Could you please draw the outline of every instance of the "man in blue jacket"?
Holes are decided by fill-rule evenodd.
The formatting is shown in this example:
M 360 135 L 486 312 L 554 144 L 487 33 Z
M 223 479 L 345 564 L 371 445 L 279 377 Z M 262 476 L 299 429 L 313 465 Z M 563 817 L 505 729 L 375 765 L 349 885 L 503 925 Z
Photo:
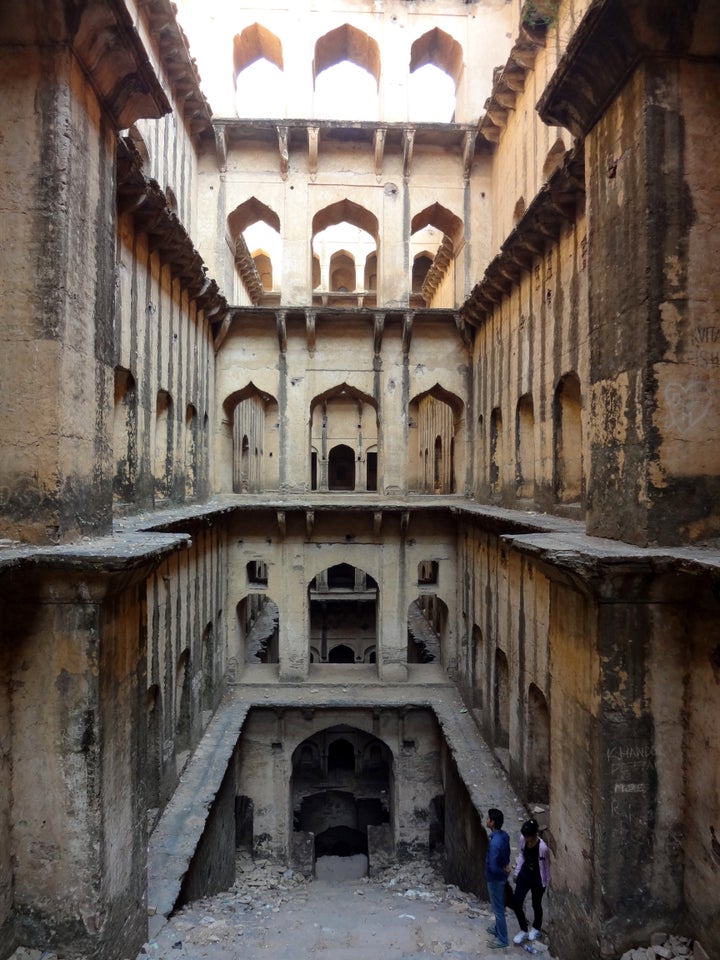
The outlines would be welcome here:
M 510 871 L 510 842 L 508 834 L 502 828 L 504 821 L 504 815 L 499 809 L 491 808 L 488 812 L 486 825 L 490 831 L 490 836 L 485 868 L 485 875 L 490 901 L 495 917 L 495 925 L 487 930 L 496 938 L 489 944 L 490 948 L 505 949 L 509 944 L 505 914 L 504 893 L 505 884 Z

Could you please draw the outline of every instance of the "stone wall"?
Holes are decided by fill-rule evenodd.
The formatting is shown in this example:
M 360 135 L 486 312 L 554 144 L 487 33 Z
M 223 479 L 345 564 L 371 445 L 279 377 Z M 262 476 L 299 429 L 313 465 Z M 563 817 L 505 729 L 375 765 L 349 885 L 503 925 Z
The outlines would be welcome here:
M 176 906 L 178 907 L 229 888 L 234 882 L 236 873 L 235 866 L 236 847 L 235 842 L 235 766 L 230 763 L 209 815 L 204 830 L 186 874 Z
M 400 712 L 385 710 L 381 713 L 363 709 L 337 709 L 327 706 L 321 711 L 287 709 L 280 711 L 253 709 L 245 722 L 239 749 L 237 773 L 237 794 L 252 798 L 254 811 L 253 848 L 256 854 L 287 858 L 291 853 L 293 828 L 289 803 L 293 750 L 306 739 L 324 730 L 338 730 L 338 736 L 352 736 L 353 730 L 370 733 L 381 740 L 392 754 L 392 768 L 389 773 L 390 790 L 387 799 L 393 845 L 399 858 L 428 855 L 431 801 L 443 793 L 440 762 L 441 739 L 437 723 L 429 710 L 411 709 Z

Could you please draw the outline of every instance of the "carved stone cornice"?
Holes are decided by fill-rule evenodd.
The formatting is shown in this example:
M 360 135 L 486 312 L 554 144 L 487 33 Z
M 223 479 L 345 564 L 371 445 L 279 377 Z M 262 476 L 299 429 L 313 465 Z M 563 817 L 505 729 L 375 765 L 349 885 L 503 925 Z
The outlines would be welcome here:
M 478 131 L 489 143 L 497 143 L 506 124 L 510 112 L 515 106 L 516 95 L 523 90 L 527 74 L 533 68 L 538 49 L 545 47 L 545 24 L 535 24 L 531 26 L 522 25 L 505 66 L 496 70 L 491 94 L 485 104 L 485 116 L 481 119 Z
M 99 2 L 91 0 L 79 5 L 76 24 L 72 39 L 72 49 L 82 66 L 98 98 L 117 129 L 126 129 L 140 118 L 157 119 L 170 112 L 171 107 L 125 4 L 121 2 Z
M 169 86 L 172 91 L 177 111 L 193 138 L 212 131 L 212 112 L 200 86 L 200 77 L 195 60 L 191 57 L 187 39 L 176 18 L 176 5 L 169 0 L 138 0 L 138 6 L 146 19 L 151 37 L 156 45 L 160 61 Z
M 584 204 L 585 191 L 584 178 L 584 147 L 580 144 L 567 153 L 563 162 L 539 191 L 521 219 L 506 239 L 499 252 L 488 266 L 482 279 L 475 287 L 461 309 L 461 316 L 465 322 L 479 327 L 508 293 L 520 283 L 523 275 L 531 270 L 534 259 L 542 254 L 547 243 L 557 239 L 564 224 L 574 222 L 578 208 Z
M 180 280 L 181 286 L 213 325 L 220 324 L 228 310 L 228 306 L 214 279 L 208 277 L 203 259 L 195 248 L 181 221 L 169 207 L 166 196 L 157 182 L 144 176 L 141 169 L 142 159 L 130 138 L 120 138 L 117 145 L 117 200 L 118 214 L 131 214 L 137 230 L 146 234 L 150 251 L 158 254 L 161 264 L 169 266 L 172 277 Z
M 538 112 L 545 123 L 563 126 L 578 138 L 586 135 L 598 121 L 641 60 L 652 57 L 686 57 L 716 59 L 720 53 L 720 28 L 716 0 L 697 0 L 693 3 L 665 2 L 659 5 L 656 0 L 637 0 L 630 5 L 624 0 L 593 0 L 578 27 L 537 105 Z
M 443 278 L 453 257 L 454 247 L 450 236 L 444 235 L 442 240 L 424 280 L 422 287 L 422 296 L 426 303 L 430 303 L 434 294 Z

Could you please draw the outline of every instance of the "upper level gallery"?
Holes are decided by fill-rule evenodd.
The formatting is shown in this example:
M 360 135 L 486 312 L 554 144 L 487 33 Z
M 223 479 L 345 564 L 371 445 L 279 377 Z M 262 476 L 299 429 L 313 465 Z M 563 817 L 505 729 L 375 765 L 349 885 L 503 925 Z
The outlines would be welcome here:
M 509 49 L 516 11 L 505 0 L 417 2 L 402 0 L 357 0 L 351 4 L 328 0 L 280 0 L 261 10 L 249 0 L 179 0 L 178 19 L 193 40 L 193 52 L 215 117 L 318 118 L 400 122 L 412 120 L 476 123 L 491 89 L 493 67 L 503 61 Z M 468 65 L 485 64 L 488 69 L 469 71 Z

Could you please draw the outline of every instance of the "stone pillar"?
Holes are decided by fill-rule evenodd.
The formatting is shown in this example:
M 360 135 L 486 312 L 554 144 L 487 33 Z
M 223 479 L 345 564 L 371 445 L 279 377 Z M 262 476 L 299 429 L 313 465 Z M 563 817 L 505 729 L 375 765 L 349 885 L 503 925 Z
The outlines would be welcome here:
M 54 950 L 61 956 L 133 956 L 147 938 L 146 879 L 147 840 L 146 755 L 146 640 L 144 603 L 138 613 L 138 590 L 133 579 L 147 577 L 148 567 L 114 575 L 97 571 L 78 571 L 76 567 L 12 577 L 2 608 L 3 634 L 8 650 L 2 665 L 12 724 L 9 744 L 12 804 L 9 808 L 13 842 L 12 890 L 17 939 L 29 947 Z
M 309 663 L 309 641 L 310 633 L 308 592 L 306 583 L 302 537 L 288 537 L 282 544 L 282 565 L 283 575 L 281 588 L 279 626 L 279 679 L 284 682 L 297 682 L 307 678 Z
M 543 120 L 562 123 L 585 142 L 589 253 L 590 383 L 583 386 L 584 421 L 588 430 L 588 533 L 642 543 L 674 544 L 717 536 L 720 525 L 720 283 L 713 244 L 714 202 L 720 183 L 715 146 L 720 135 L 720 103 L 709 93 L 720 85 L 720 33 L 716 8 L 708 3 L 670 5 L 661 18 L 650 0 L 628 6 L 620 0 L 607 0 L 586 17 L 573 39 L 572 53 L 558 69 L 539 104 Z M 581 78 L 593 76 L 592 92 Z
M 402 682 L 407 680 L 408 673 L 407 662 L 407 600 L 405 588 L 405 556 L 404 543 L 393 529 L 398 521 L 387 515 L 384 523 L 385 537 L 385 544 L 382 550 L 377 631 L 377 664 L 380 679 L 389 682 Z
M 0 537 L 37 543 L 59 543 L 110 532 L 112 519 L 113 302 L 114 296 L 115 131 L 129 126 L 140 116 L 159 116 L 170 107 L 147 63 L 137 63 L 137 42 L 113 7 L 94 3 L 72 13 L 65 3 L 30 0 L 0 13 L 0 55 L 4 96 L 0 100 L 0 124 L 4 132 L 4 180 L 14 187 L 1 193 L 0 240 L 4 253 L 0 290 L 6 308 L 0 350 L 0 373 L 5 401 L 0 449 Z
M 686 866 L 682 838 L 691 803 L 686 793 L 683 758 L 687 741 L 685 697 L 690 661 L 682 614 L 697 584 L 675 572 L 661 578 L 642 557 L 620 574 L 610 562 L 583 556 L 583 564 L 558 565 L 553 572 L 549 624 L 553 674 L 551 819 L 548 840 L 556 856 L 553 884 L 556 905 L 568 922 L 556 931 L 556 950 L 571 957 L 583 951 L 602 958 L 619 956 L 641 937 L 641 931 L 679 922 L 686 913 L 684 886 Z M 555 813 L 557 805 L 574 814 Z

